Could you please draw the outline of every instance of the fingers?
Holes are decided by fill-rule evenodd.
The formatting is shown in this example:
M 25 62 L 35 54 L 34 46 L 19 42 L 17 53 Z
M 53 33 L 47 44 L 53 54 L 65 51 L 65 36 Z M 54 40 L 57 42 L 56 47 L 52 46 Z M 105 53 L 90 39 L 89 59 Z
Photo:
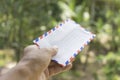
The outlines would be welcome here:
M 68 66 L 63 67 L 58 64 L 54 62 L 51 62 L 51 64 L 48 68 L 49 72 L 49 75 L 52 76 L 65 71 L 69 70 L 72 66 L 72 64 L 66 65 Z
M 58 48 L 55 46 L 51 47 L 53 48 L 45 48 L 52 57 L 56 55 L 58 51 Z
M 25 55 L 32 50 L 38 49 L 39 48 L 35 45 L 30 45 L 24 48 L 24 55 Z
M 52 57 L 56 55 L 58 51 L 58 47 L 54 46 L 53 47 L 51 50 L 52 50 L 51 56 L 52 54 Z
M 39 48 L 38 46 L 34 45 L 31 45 L 27 46 L 24 50 L 24 55 L 29 52 L 33 50 L 35 50 L 35 52 L 38 52 L 36 51 L 41 52 L 43 49 L 45 53 L 46 52 L 50 54 L 52 56 L 56 55 L 57 51 L 58 51 L 58 47 L 56 46 L 54 46 L 50 48 Z
M 27 46 L 24 50 L 25 51 L 27 51 L 38 48 L 36 45 L 31 45 Z
M 69 64 L 65 67 L 64 66 L 64 71 L 66 71 L 72 68 L 72 64 L 71 63 Z

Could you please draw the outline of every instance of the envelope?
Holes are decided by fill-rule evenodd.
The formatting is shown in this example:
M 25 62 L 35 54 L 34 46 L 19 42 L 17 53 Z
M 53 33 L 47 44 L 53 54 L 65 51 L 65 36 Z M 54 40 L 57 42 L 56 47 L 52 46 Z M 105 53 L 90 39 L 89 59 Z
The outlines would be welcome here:
M 52 60 L 63 66 L 65 66 L 72 62 L 76 56 L 77 56 L 80 51 L 82 51 L 85 46 L 89 44 L 91 40 L 95 37 L 95 34 L 92 33 L 82 27 L 74 21 L 70 19 L 68 19 L 66 20 L 50 30 L 34 40 L 32 41 L 36 44 L 41 48 L 49 48 L 47 47 L 57 46 L 58 48 L 58 52 L 53 58 L 52 56 Z

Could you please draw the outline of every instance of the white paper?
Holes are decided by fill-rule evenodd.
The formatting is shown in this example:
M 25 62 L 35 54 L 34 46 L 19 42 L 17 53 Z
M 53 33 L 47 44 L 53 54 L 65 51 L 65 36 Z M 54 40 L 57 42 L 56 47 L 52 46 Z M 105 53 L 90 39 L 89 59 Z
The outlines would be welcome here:
M 63 23 L 62 23 L 54 28 L 49 31 L 51 32 L 48 32 L 42 35 L 42 36 L 33 41 L 35 44 L 39 45 L 40 48 L 42 48 L 56 46 L 58 47 L 58 53 L 51 59 L 57 62 L 59 64 L 63 66 L 64 66 L 68 65 L 71 61 L 71 59 L 75 58 L 75 56 L 79 53 L 76 51 L 81 51 L 84 47 L 84 45 L 86 45 L 96 36 L 90 32 L 87 31 L 78 24 L 73 21 L 69 19 L 70 20 L 67 20 Z

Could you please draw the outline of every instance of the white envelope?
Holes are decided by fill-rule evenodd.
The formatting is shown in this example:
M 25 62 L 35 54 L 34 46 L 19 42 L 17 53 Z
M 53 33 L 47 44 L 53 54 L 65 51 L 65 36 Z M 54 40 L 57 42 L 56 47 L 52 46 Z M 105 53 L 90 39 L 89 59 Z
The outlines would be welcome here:
M 35 39 L 33 42 L 39 46 L 41 48 L 56 46 L 58 47 L 58 53 L 51 59 L 53 60 L 59 64 L 63 66 L 65 66 L 69 64 L 75 57 L 85 46 L 86 45 L 95 37 L 95 35 L 81 27 L 81 26 L 73 21 L 74 20 L 69 19 L 67 20 L 66 20 L 62 23 L 52 29 L 41 36 Z

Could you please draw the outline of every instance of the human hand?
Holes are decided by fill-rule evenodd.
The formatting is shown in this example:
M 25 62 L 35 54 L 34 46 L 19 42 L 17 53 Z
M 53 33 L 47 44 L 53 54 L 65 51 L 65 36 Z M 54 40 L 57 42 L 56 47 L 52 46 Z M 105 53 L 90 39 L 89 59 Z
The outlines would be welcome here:
M 71 64 L 65 67 L 62 67 L 58 64 L 52 61 L 51 60 L 52 56 L 54 56 L 57 52 L 57 48 L 41 48 L 41 49 L 39 48 L 35 45 L 31 45 L 27 47 L 24 50 L 24 54 L 20 61 L 19 62 L 15 67 L 10 70 L 5 74 L 1 76 L 0 75 L 0 80 L 47 80 L 49 77 L 64 71 L 69 69 L 73 66 Z
M 27 47 L 24 50 L 24 54 L 20 61 L 19 62 L 15 67 L 11 69 L 5 74 L 1 76 L 0 75 L 0 80 L 47 80 L 49 77 L 64 71 L 69 69 L 73 66 L 71 64 L 65 67 L 63 67 L 56 63 L 51 61 L 52 56 L 53 56 L 57 53 L 57 49 L 55 48 L 41 48 L 41 49 L 39 48 L 35 45 L 31 45 Z
M 35 74 L 36 73 L 40 73 L 36 75 L 39 75 L 35 77 L 39 77 L 39 79 L 37 80 L 45 80 L 49 78 L 49 77 L 57 74 L 64 71 L 69 70 L 72 66 L 72 64 L 67 65 L 69 66 L 63 67 L 53 61 L 51 61 L 51 58 L 56 54 L 58 49 L 54 47 L 55 48 L 41 48 L 41 49 L 36 46 L 36 45 L 33 45 L 26 47 L 24 51 L 24 55 L 20 62 L 18 63 L 21 64 L 26 63 L 26 61 L 28 65 L 27 66 L 32 68 L 34 71 L 33 73 Z

